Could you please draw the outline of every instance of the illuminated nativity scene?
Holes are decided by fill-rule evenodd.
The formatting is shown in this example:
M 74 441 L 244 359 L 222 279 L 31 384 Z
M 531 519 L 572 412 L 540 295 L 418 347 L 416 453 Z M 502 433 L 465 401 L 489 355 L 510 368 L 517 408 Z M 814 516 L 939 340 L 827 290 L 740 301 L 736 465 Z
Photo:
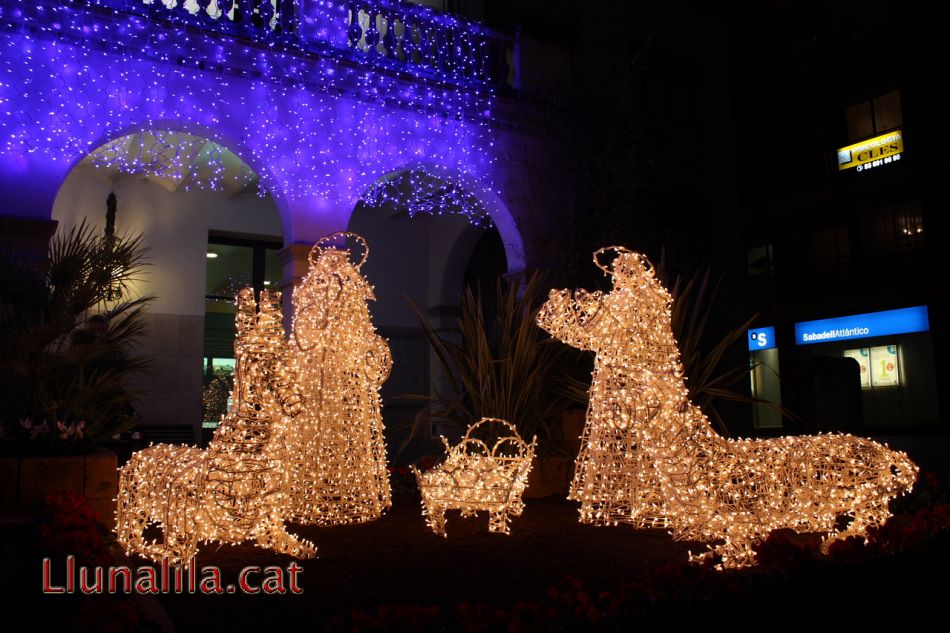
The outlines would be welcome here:
M 676 539 L 717 542 L 709 551 L 693 558 L 699 561 L 719 555 L 725 569 L 755 564 L 754 544 L 779 528 L 825 533 L 824 552 L 832 542 L 865 534 L 868 528 L 881 525 L 890 515 L 888 501 L 911 490 L 919 469 L 905 454 L 873 441 L 845 434 L 832 434 L 753 440 L 724 439 L 714 431 L 705 415 L 689 401 L 678 345 L 671 328 L 671 295 L 658 279 L 650 262 L 643 256 L 620 246 L 596 251 L 593 261 L 613 279 L 611 292 L 554 291 L 538 315 L 539 325 L 564 342 L 597 353 L 587 421 L 570 497 L 581 502 L 581 521 L 592 523 L 627 521 L 636 525 L 669 524 Z M 836 522 L 842 514 L 852 519 L 845 529 L 838 529 Z M 617 255 L 609 266 L 598 259 L 610 251 Z
M 253 288 L 242 288 L 237 298 L 234 401 L 207 449 L 158 443 L 136 453 L 120 471 L 115 533 L 119 542 L 125 549 L 156 561 L 167 559 L 176 564 L 188 564 L 203 541 L 238 543 L 252 539 L 260 546 L 301 558 L 310 558 L 317 552 L 313 544 L 289 534 L 283 525 L 290 507 L 287 433 L 292 422 L 306 406 L 287 354 L 279 292 L 262 291 L 259 302 L 255 301 Z M 145 531 L 151 522 L 162 526 L 162 541 L 146 540 Z
M 468 428 L 462 440 L 456 446 L 450 446 L 445 436 L 439 436 L 446 450 L 446 458 L 440 465 L 421 473 L 413 465 L 412 470 L 418 482 L 423 508 L 429 526 L 437 535 L 446 536 L 446 510 L 460 510 L 462 517 L 474 517 L 479 510 L 489 513 L 489 531 L 508 534 L 510 516 L 521 516 L 524 508 L 522 498 L 534 456 L 536 437 L 528 444 L 508 421 L 495 418 L 483 418 Z

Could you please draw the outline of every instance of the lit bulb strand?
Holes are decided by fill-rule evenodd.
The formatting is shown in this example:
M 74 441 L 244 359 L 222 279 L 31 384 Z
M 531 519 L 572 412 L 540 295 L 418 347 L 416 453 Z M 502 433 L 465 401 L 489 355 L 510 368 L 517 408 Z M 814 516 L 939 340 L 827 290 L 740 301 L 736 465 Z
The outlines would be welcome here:
M 613 278 L 613 289 L 607 293 L 554 291 L 539 312 L 538 324 L 563 342 L 597 353 L 589 407 L 570 497 L 581 502 L 581 522 L 600 524 L 627 522 L 637 526 L 670 525 L 676 539 L 712 542 L 711 550 L 690 559 L 698 561 L 721 557 L 720 567 L 729 568 L 755 564 L 754 544 L 778 528 L 825 533 L 823 552 L 836 540 L 865 535 L 868 527 L 880 525 L 890 516 L 888 500 L 911 490 L 919 469 L 905 454 L 870 440 L 845 434 L 786 437 L 763 440 L 730 440 L 716 434 L 705 415 L 689 401 L 679 350 L 671 327 L 671 295 L 656 278 L 649 260 L 620 246 L 595 252 L 594 262 Z M 597 258 L 610 250 L 619 254 L 608 267 Z M 838 530 L 835 523 L 842 514 L 852 518 L 846 529 Z

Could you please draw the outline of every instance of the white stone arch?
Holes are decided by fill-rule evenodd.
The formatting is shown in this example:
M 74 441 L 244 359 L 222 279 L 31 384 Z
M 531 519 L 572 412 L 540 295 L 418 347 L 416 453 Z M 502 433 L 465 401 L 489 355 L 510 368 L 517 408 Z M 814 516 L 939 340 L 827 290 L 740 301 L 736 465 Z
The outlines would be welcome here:
M 149 131 L 178 132 L 204 138 L 229 150 L 256 172 L 276 207 L 281 221 L 283 235 L 287 241 L 293 233 L 292 213 L 286 194 L 279 185 L 278 179 L 273 176 L 267 164 L 258 158 L 243 140 L 241 132 L 232 131 L 223 126 L 214 127 L 178 119 L 156 119 L 143 121 L 113 129 L 105 129 L 82 155 L 73 158 L 63 173 L 54 193 L 55 197 L 76 166 L 97 149 L 108 143 L 125 136 Z
M 505 250 L 509 276 L 522 272 L 525 267 L 524 243 L 516 221 L 508 208 L 495 191 L 478 180 L 470 174 L 429 161 L 416 161 L 401 166 L 381 176 L 364 188 L 364 192 L 373 185 L 383 181 L 391 180 L 415 169 L 423 170 L 429 174 L 457 184 L 467 192 L 472 194 L 485 209 L 500 234 Z
M 106 210 L 106 196 L 113 190 L 118 198 L 117 234 L 122 234 L 129 229 L 144 236 L 150 264 L 132 288 L 133 294 L 156 296 L 146 315 L 147 333 L 143 339 L 143 348 L 153 359 L 156 371 L 140 378 L 142 425 L 149 429 L 171 424 L 191 423 L 194 435 L 199 431 L 202 411 L 202 372 L 206 322 L 207 258 L 209 231 L 216 230 L 248 236 L 271 236 L 288 240 L 288 214 L 281 193 L 268 188 L 266 199 L 261 200 L 252 195 L 230 197 L 223 193 L 196 188 L 188 191 L 168 189 L 134 176 L 117 182 L 98 176 L 79 166 L 88 154 L 110 141 L 141 132 L 164 131 L 188 134 L 216 143 L 235 153 L 254 170 L 265 169 L 244 146 L 227 133 L 195 125 L 183 125 L 176 121 L 153 121 L 146 124 L 128 126 L 101 135 L 86 154 L 75 159 L 70 156 L 68 169 L 59 183 L 49 212 L 51 217 L 67 228 L 83 220 L 102 227 Z

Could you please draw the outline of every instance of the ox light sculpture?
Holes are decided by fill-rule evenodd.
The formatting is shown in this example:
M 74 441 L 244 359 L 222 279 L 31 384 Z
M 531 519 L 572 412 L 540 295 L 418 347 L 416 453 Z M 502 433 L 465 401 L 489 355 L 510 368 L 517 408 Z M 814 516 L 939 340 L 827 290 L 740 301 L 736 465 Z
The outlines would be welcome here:
M 445 510 L 460 510 L 463 517 L 475 516 L 478 511 L 489 512 L 489 531 L 509 534 L 509 516 L 521 516 L 523 509 L 522 496 L 533 461 L 536 439 L 527 444 L 508 421 L 495 418 L 483 418 L 478 422 L 470 426 L 460 443 L 451 448 L 445 437 L 440 436 L 448 454 L 443 464 L 423 473 L 411 466 L 421 493 L 423 510 L 430 528 L 438 535 L 445 536 Z
M 370 521 L 379 517 L 391 504 L 379 391 L 390 372 L 392 361 L 387 341 L 376 334 L 366 302 L 375 299 L 373 289 L 360 271 L 370 252 L 364 237 L 350 233 L 334 233 L 318 240 L 309 254 L 309 271 L 293 294 L 294 314 L 291 344 L 301 392 L 307 402 L 306 410 L 295 419 L 289 438 L 291 484 L 289 514 L 295 521 L 308 524 L 332 525 Z M 341 245 L 346 238 L 352 238 L 361 243 L 364 252 L 358 264 L 350 261 L 351 253 Z
M 889 500 L 912 489 L 919 468 L 903 453 L 867 439 L 841 433 L 760 440 L 735 440 L 720 438 L 702 412 L 689 401 L 680 354 L 671 326 L 671 295 L 657 279 L 648 258 L 621 247 L 610 247 L 594 253 L 594 263 L 613 278 L 611 292 L 553 291 L 538 315 L 538 324 L 563 342 L 597 353 L 589 409 L 569 498 L 581 501 L 581 522 L 605 524 L 624 521 L 639 525 L 668 525 L 678 540 L 697 540 L 716 544 L 690 560 L 701 561 L 721 555 L 721 567 L 732 568 L 755 564 L 753 544 L 778 528 L 826 533 L 822 551 L 837 539 L 865 535 L 868 527 L 880 525 L 890 516 Z M 609 266 L 598 259 L 609 251 L 618 255 Z M 851 520 L 842 530 L 836 523 L 843 514 Z
M 296 388 L 295 378 L 287 361 L 279 292 L 261 291 L 259 310 L 251 287 L 239 291 L 236 327 L 233 405 L 220 424 L 207 450 L 186 446 L 156 444 L 138 452 L 120 470 L 116 525 L 117 539 L 129 553 L 133 552 L 159 562 L 164 558 L 177 565 L 189 564 L 202 540 L 236 543 L 255 538 L 257 545 L 302 558 L 313 557 L 316 547 L 286 532 L 284 523 L 288 484 L 284 443 L 289 421 L 300 412 L 304 401 Z M 145 540 L 144 531 L 150 523 L 162 525 L 163 542 Z

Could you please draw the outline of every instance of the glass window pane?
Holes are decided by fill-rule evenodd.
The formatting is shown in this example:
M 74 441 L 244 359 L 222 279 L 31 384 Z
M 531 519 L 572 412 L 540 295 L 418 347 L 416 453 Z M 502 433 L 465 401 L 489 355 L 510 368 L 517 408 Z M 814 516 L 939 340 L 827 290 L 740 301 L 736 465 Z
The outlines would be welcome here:
M 874 99 L 874 110 L 876 122 L 876 132 L 879 133 L 900 127 L 902 124 L 902 115 L 899 91 L 894 91 Z
M 874 131 L 871 113 L 871 104 L 868 100 L 847 109 L 847 116 L 848 134 L 849 140 L 854 141 L 862 139 L 873 135 Z
M 279 290 L 280 288 L 283 276 L 281 263 L 278 249 L 266 249 L 265 254 L 265 268 L 263 284 L 266 289 L 273 290 Z
M 863 389 L 867 389 L 871 387 L 870 376 L 870 360 L 868 348 L 853 349 L 845 350 L 843 354 L 845 357 L 854 359 L 857 363 L 859 367 L 860 377 L 860 384 Z
M 232 305 L 240 288 L 251 285 L 251 273 L 253 265 L 253 248 L 244 246 L 238 246 L 215 244 L 209 244 L 208 252 L 217 256 L 208 258 L 206 293 L 208 297 L 209 307 L 212 302 Z
M 850 255 L 850 247 L 848 229 L 847 225 L 840 225 L 821 229 L 815 232 L 813 238 L 815 263 L 820 264 L 829 264 L 847 260 Z
M 871 252 L 878 253 L 914 247 L 922 243 L 924 238 L 924 227 L 921 213 L 918 205 L 912 201 L 900 205 L 873 210 L 863 216 L 862 222 L 866 243 Z
M 203 428 L 216 428 L 222 417 L 230 409 L 232 402 L 233 378 L 235 362 L 233 358 L 216 358 L 206 357 L 202 400 L 203 410 Z
M 900 385 L 900 375 L 898 349 L 898 345 L 885 345 L 870 348 L 871 382 L 873 387 L 892 386 L 896 386 Z
M 756 247 L 748 250 L 748 262 L 750 275 L 754 277 L 764 275 L 774 274 L 774 263 L 771 243 L 762 246 Z

